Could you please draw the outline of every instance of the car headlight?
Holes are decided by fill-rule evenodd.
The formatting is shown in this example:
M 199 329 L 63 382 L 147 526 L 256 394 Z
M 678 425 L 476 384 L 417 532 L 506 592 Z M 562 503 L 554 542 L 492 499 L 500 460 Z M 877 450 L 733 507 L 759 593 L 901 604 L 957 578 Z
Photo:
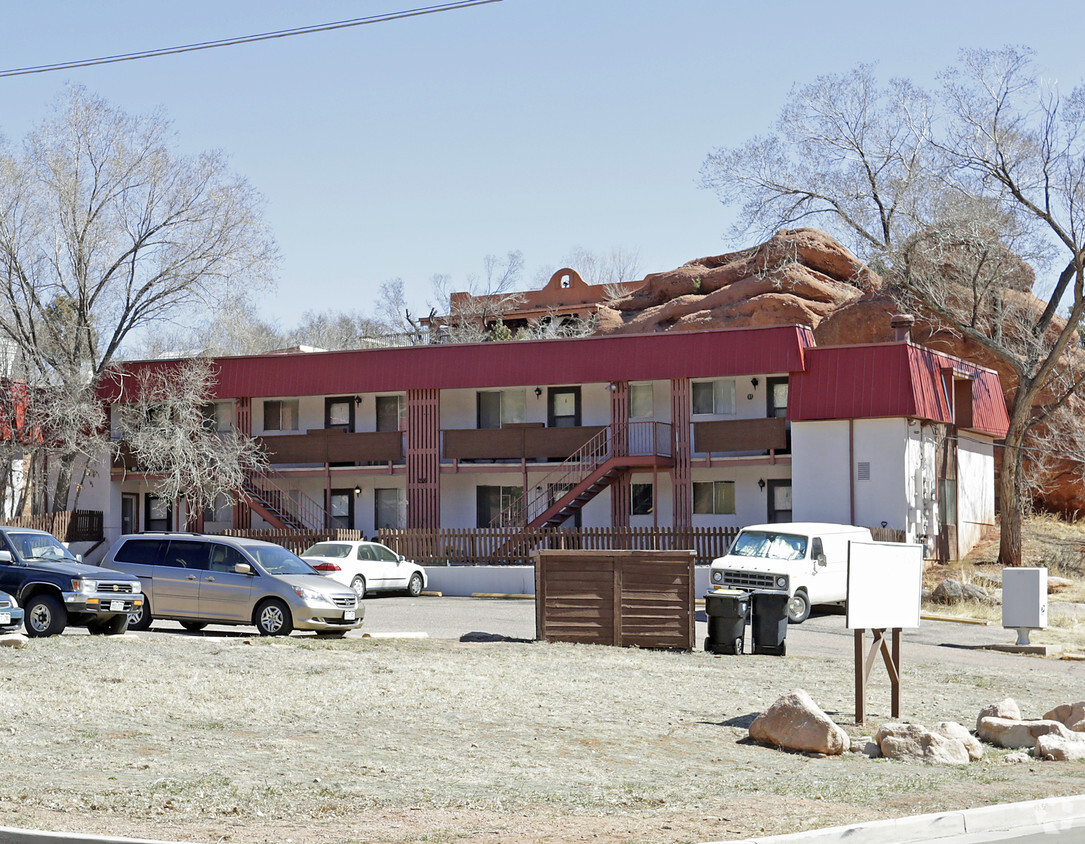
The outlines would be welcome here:
M 295 587 L 296 594 L 307 604 L 320 604 L 333 605 L 327 596 L 320 592 L 302 587 Z
M 97 583 L 95 580 L 83 579 L 72 579 L 72 590 L 76 592 L 89 593 L 93 593 L 97 591 Z
M 711 575 L 711 581 L 714 583 L 719 583 L 723 581 L 723 572 L 720 570 L 712 570 Z
M 788 587 L 788 577 L 780 575 L 776 577 L 776 583 L 777 587 L 782 589 Z

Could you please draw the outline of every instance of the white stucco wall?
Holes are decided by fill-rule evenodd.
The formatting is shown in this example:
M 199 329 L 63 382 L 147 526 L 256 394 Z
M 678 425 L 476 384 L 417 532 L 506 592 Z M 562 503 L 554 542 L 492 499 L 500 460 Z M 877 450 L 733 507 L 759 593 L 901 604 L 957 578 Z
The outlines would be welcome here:
M 791 428 L 792 445 L 793 517 L 795 521 L 805 521 L 847 524 L 851 521 L 849 464 L 848 421 L 794 421 Z
M 995 521 L 994 456 L 993 442 L 978 435 L 961 433 L 958 438 L 958 478 L 957 493 L 958 515 L 958 551 L 964 556 L 979 540 L 985 527 L 993 525 Z

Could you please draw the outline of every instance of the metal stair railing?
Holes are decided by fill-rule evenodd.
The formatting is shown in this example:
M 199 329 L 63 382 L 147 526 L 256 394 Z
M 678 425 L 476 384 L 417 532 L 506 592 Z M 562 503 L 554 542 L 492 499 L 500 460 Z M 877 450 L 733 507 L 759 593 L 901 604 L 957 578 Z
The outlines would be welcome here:
M 526 490 L 491 521 L 491 527 L 526 526 L 587 477 L 611 457 L 616 443 L 622 443 L 623 456 L 672 456 L 671 424 L 651 421 L 608 426 L 591 438 L 537 484 L 533 490 Z
M 246 478 L 244 492 L 251 498 L 255 498 L 274 514 L 283 517 L 284 522 L 294 522 L 285 526 L 315 530 L 325 529 L 329 523 L 327 511 L 321 504 L 297 490 L 289 490 L 283 486 L 281 476 L 277 477 L 268 472 L 249 473 Z

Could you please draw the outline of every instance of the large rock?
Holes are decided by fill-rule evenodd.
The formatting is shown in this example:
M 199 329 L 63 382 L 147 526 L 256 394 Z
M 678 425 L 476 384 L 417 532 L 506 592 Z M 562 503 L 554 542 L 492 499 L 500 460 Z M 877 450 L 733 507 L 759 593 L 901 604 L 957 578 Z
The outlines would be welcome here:
M 956 722 L 943 721 L 935 724 L 932 728 L 932 732 L 939 734 L 947 738 L 959 741 L 965 748 L 971 761 L 977 761 L 984 756 L 984 746 L 967 728 Z
M 749 729 L 750 738 L 760 743 L 797 751 L 838 755 L 850 748 L 850 739 L 846 732 L 829 718 L 814 702 L 805 690 L 797 689 L 780 698 L 752 722 Z
M 1061 705 L 1043 715 L 1043 719 L 1057 721 L 1068 727 L 1071 731 L 1085 733 L 1085 700 L 1074 703 Z
M 1010 698 L 1006 698 L 1001 701 L 987 705 L 980 712 L 977 719 L 977 730 L 980 721 L 988 717 L 994 717 L 998 718 L 1018 721 L 1022 719 L 1022 714 L 1018 705 L 1014 699 Z
M 956 738 L 951 738 L 916 724 L 887 724 L 880 728 L 876 737 L 882 755 L 891 759 L 921 761 L 928 764 L 956 764 L 967 765 L 971 760 L 970 754 L 964 743 Z
M 1035 749 L 1035 755 L 1039 758 L 1054 761 L 1078 761 L 1085 760 L 1085 739 L 1068 739 L 1052 734 L 1038 737 Z
M 977 736 L 984 741 L 1006 748 L 1033 748 L 1041 736 L 1054 735 L 1073 741 L 1075 734 L 1060 722 L 1051 720 L 1015 720 L 993 717 L 985 717 L 980 719 L 977 729 Z

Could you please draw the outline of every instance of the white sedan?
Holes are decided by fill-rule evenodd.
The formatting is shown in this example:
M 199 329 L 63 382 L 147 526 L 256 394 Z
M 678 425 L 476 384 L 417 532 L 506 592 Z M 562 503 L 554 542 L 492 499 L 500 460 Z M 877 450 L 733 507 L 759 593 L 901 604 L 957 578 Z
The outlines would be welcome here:
M 425 570 L 416 563 L 407 560 L 382 544 L 365 541 L 326 541 L 314 544 L 301 555 L 312 567 L 326 576 L 352 588 L 360 599 L 370 592 L 402 590 L 414 598 L 425 589 L 428 580 Z

